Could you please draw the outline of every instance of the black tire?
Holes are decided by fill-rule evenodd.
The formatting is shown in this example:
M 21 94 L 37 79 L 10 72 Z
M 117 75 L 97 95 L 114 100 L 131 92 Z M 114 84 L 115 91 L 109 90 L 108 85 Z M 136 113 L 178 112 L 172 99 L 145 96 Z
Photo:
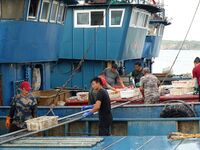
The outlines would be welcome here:
M 195 113 L 194 112 L 190 106 L 186 104 L 173 104 L 169 105 L 166 105 L 162 111 L 160 115 L 161 118 L 174 118 L 189 117 L 195 117 Z

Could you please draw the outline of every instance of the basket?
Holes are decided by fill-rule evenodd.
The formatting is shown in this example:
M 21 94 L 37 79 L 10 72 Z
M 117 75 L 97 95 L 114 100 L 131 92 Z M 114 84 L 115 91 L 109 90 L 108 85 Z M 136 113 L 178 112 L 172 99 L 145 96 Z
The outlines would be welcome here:
M 64 101 L 70 96 L 70 92 L 67 90 L 61 90 L 59 93 L 58 95 L 58 93 L 59 89 L 52 89 L 54 90 L 49 90 L 37 91 L 33 91 L 33 93 L 32 93 L 34 97 L 36 97 L 38 101 L 38 105 L 41 106 L 49 106 L 53 104 L 56 105 L 58 104 L 58 101 Z

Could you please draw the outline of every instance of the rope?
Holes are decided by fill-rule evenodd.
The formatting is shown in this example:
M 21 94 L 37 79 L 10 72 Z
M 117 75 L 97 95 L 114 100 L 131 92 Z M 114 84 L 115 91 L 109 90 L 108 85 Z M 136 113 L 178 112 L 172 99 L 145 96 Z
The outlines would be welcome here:
M 161 84 L 162 85 L 163 85 L 165 80 L 166 80 L 173 68 L 175 64 L 182 49 L 186 41 L 188 35 L 192 26 L 197 13 L 197 12 L 199 8 L 200 2 L 200 0 L 199 1 L 196 8 L 191 21 L 188 29 L 184 38 L 184 39 L 181 44 L 178 52 L 171 66 L 169 71 L 166 75 Z
M 200 138 L 200 134 L 189 134 L 178 132 L 173 132 L 168 135 L 168 139 L 175 140 L 181 140 L 191 138 Z

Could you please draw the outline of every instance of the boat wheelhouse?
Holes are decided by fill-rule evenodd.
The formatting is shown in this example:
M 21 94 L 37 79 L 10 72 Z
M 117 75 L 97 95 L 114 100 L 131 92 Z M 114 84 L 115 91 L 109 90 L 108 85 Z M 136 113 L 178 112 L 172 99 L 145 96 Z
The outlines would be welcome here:
M 55 63 L 55 67 L 52 68 L 52 87 L 56 87 L 62 85 L 66 80 L 66 78 L 73 78 L 68 83 L 68 87 L 75 87 L 87 89 L 90 87 L 90 82 L 91 78 L 100 74 L 110 61 L 114 61 L 118 63 L 122 62 L 122 66 L 127 64 L 123 62 L 129 62 L 133 63 L 137 60 L 142 60 L 146 36 L 149 29 L 149 22 L 152 16 L 162 10 L 156 5 L 152 5 L 148 3 L 144 4 L 139 1 L 136 3 L 114 3 L 94 4 L 70 5 L 68 6 L 64 33 L 59 52 L 59 61 Z M 75 76 L 71 77 L 71 73 L 79 64 L 79 63 L 84 60 L 84 64 L 76 72 Z M 126 72 L 130 72 L 132 70 L 132 66 L 127 68 Z M 68 70 L 65 72 L 62 70 Z

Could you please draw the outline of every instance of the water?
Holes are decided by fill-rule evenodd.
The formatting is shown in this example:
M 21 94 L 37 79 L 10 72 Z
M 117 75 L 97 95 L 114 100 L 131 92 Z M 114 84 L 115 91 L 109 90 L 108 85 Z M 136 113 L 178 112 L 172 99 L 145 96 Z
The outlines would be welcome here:
M 193 60 L 194 62 L 195 57 L 200 57 L 200 50 L 182 50 L 173 68 L 173 73 L 175 74 L 179 74 L 192 73 L 192 70 L 194 66 Z M 170 67 L 172 64 L 178 52 L 178 50 L 161 50 L 158 58 L 155 59 L 155 63 L 153 65 L 153 73 L 161 73 L 163 69 L 163 68 Z

